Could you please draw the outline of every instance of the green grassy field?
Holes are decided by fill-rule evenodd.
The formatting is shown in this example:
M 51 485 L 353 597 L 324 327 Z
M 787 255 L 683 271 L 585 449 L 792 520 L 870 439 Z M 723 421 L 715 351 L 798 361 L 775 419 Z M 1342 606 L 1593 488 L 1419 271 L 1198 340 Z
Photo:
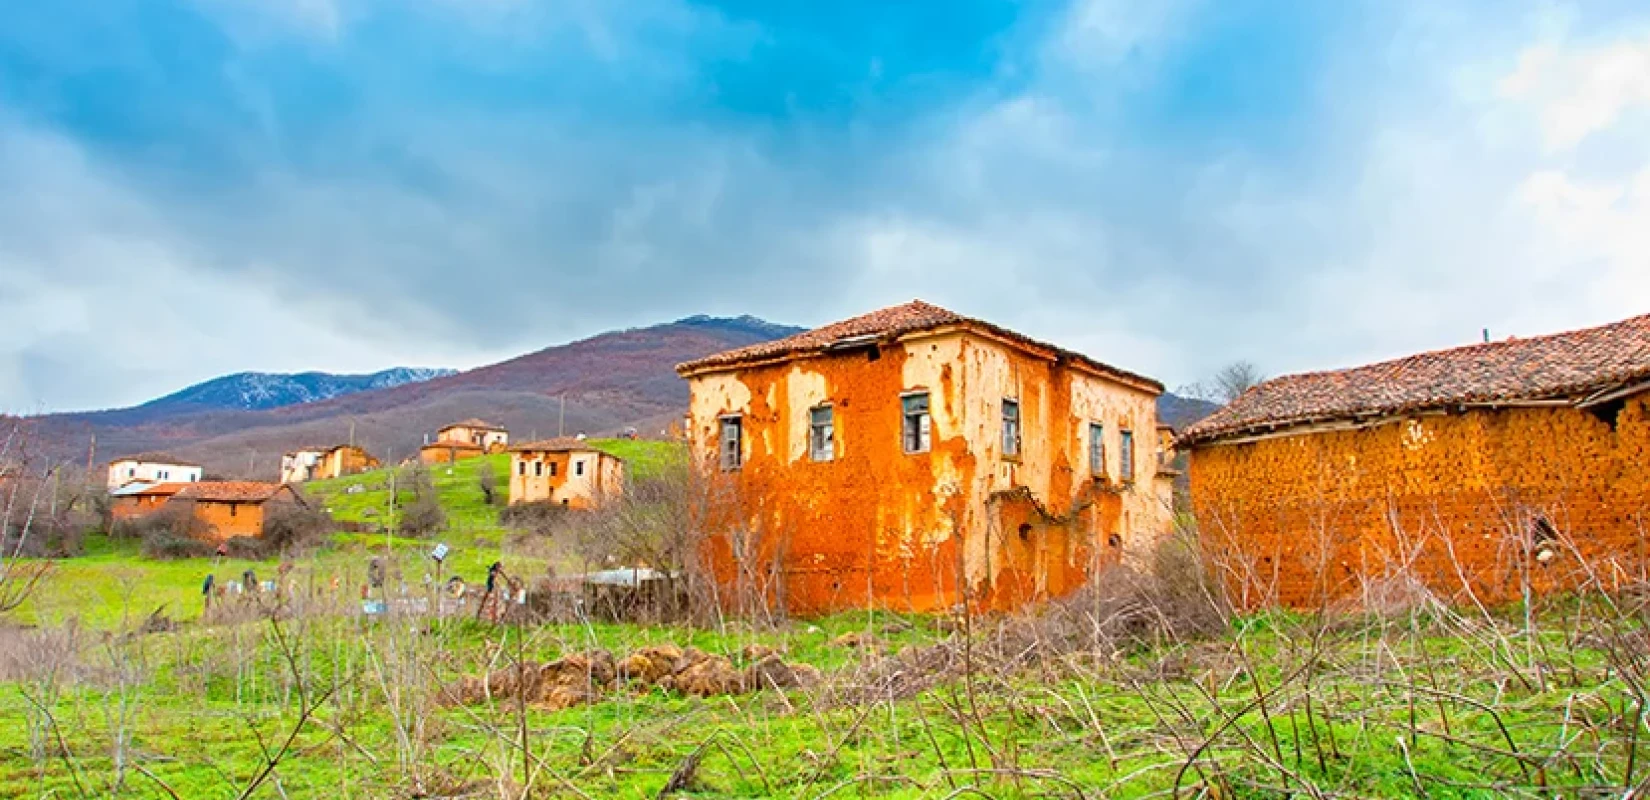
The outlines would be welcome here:
M 292 568 L 294 580 L 359 584 L 371 558 L 389 556 L 407 584 L 418 586 L 434 566 L 426 556 L 438 541 L 451 549 L 442 574 L 457 574 L 469 581 L 482 580 L 489 564 L 501 561 L 513 575 L 539 575 L 555 556 L 549 543 L 527 541 L 498 524 L 498 515 L 508 493 L 508 454 L 496 454 L 429 468 L 430 478 L 447 519 L 446 530 L 422 540 L 393 536 L 398 509 L 415 500 L 410 467 L 399 467 L 303 484 L 301 490 L 313 505 L 327 511 L 337 522 L 373 528 L 375 532 L 338 532 L 320 549 L 297 558 Z M 111 629 L 130 618 L 141 618 L 157 611 L 177 620 L 195 620 L 202 611 L 201 583 L 209 573 L 221 581 L 236 579 L 248 568 L 269 579 L 280 564 L 276 559 L 257 562 L 215 558 L 156 561 L 141 557 L 138 542 L 89 535 L 85 555 L 57 561 L 45 585 L 14 616 L 22 624 L 57 624 L 72 620 L 92 628 Z M 675 456 L 677 445 L 666 442 L 616 439 L 591 442 L 626 460 L 627 474 L 636 481 L 655 476 Z M 494 471 L 497 503 L 488 506 L 478 480 L 483 470 Z M 391 482 L 395 482 L 395 501 L 391 503 Z
M 469 608 L 451 616 L 359 614 L 367 560 L 391 555 L 393 594 L 426 597 L 427 551 L 438 540 L 454 548 L 446 568 L 476 582 L 494 559 L 526 577 L 558 558 L 553 545 L 501 529 L 478 484 L 483 469 L 504 488 L 505 456 L 434 468 L 429 476 L 450 524 L 426 540 L 395 536 L 394 510 L 413 500 L 409 471 L 379 471 L 305 486 L 305 494 L 347 528 L 291 564 L 292 598 L 279 616 L 241 599 L 230 614 L 201 619 L 200 583 L 208 572 L 225 581 L 250 568 L 274 578 L 276 561 L 144 560 L 136 542 L 92 536 L 85 555 L 56 562 L 48 583 L 0 623 L 0 797 L 268 798 L 331 797 L 645 798 L 658 797 L 1100 798 L 1105 797 L 1639 797 L 1650 787 L 1650 660 L 1641 595 L 1565 597 L 1495 613 L 1425 604 L 1380 615 L 1264 613 L 1226 618 L 1187 634 L 1173 585 L 1003 617 L 949 618 L 864 611 L 802 621 L 741 621 L 715 615 L 696 626 L 603 623 L 497 626 L 477 621 Z M 500 698 L 457 707 L 440 701 L 439 687 L 523 661 L 544 662 L 600 648 L 617 655 L 660 644 L 697 648 L 748 666 L 747 648 L 759 644 L 823 671 L 823 681 L 803 688 L 697 697 L 659 686 L 619 685 L 572 709 Z M 677 458 L 670 444 L 604 441 L 643 479 Z M 145 632 L 142 625 L 156 611 L 179 624 Z

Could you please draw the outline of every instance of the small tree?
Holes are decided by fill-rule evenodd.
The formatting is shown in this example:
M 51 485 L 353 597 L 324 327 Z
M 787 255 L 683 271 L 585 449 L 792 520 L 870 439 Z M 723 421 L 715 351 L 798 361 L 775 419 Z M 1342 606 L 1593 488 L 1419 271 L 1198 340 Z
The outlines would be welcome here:
M 497 477 L 491 463 L 483 463 L 477 477 L 477 483 L 483 495 L 484 503 L 490 506 L 496 503 L 496 491 Z
M 399 529 L 402 536 L 424 537 L 434 534 L 446 526 L 446 515 L 438 500 L 429 471 L 421 464 L 415 464 L 409 471 L 408 477 L 415 496 L 413 502 L 402 508 Z
M 1210 378 L 1180 387 L 1175 392 L 1181 396 L 1221 404 L 1228 404 L 1236 399 L 1249 389 L 1264 381 L 1266 376 L 1252 363 L 1247 361 L 1237 361 L 1223 367 Z

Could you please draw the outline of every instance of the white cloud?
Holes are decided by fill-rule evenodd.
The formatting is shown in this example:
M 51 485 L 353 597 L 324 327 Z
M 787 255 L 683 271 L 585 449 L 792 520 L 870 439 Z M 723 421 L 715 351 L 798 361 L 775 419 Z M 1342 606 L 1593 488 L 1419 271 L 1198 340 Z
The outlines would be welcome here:
M 1625 115 L 1650 104 L 1650 36 L 1622 38 L 1599 45 L 1568 47 L 1560 43 L 1544 42 L 1527 48 L 1518 59 L 1517 69 L 1502 81 L 1499 88 L 1503 96 L 1526 104 L 1539 119 L 1549 152 L 1571 151 L 1591 135 L 1610 128 Z

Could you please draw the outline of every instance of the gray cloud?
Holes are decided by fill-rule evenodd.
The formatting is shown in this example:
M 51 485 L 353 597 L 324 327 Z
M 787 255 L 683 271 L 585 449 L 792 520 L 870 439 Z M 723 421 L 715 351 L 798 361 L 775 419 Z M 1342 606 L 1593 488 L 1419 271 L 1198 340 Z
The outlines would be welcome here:
M 401 102 L 381 64 L 342 79 L 353 111 L 293 119 L 256 56 L 284 37 L 237 15 L 233 27 L 241 55 L 228 61 L 239 136 L 208 154 L 218 170 L 186 171 L 187 153 L 102 147 L 37 116 L 0 113 L 0 208 L 0 315 L 15 322 L 0 334 L 0 407 L 27 411 L 134 403 L 200 378 L 242 369 L 367 370 L 395 364 L 470 366 L 605 329 L 709 312 L 812 324 L 920 296 L 1178 383 L 1242 357 L 1275 371 L 1328 367 L 1471 340 L 1480 328 L 1522 335 L 1645 312 L 1650 159 L 1646 99 L 1632 84 L 1586 84 L 1600 58 L 1631 62 L 1650 40 L 1629 31 L 1600 40 L 1532 16 L 1486 36 L 1473 22 L 1414 10 L 1375 19 L 1363 34 L 1403 53 L 1355 52 L 1320 62 L 1291 119 L 1166 140 L 1141 131 L 1138 105 L 1157 94 L 1192 14 L 1168 7 L 1151 20 L 1116 14 L 1117 4 L 1086 1 L 1024 43 L 1032 70 L 989 81 L 963 100 L 887 123 L 670 120 L 667 114 L 510 106 L 487 114 Z M 569 33 L 611 62 L 709 25 L 734 54 L 760 32 L 662 2 L 643 29 L 588 14 Z M 314 3 L 288 22 L 323 50 L 348 44 L 351 5 Z M 652 58 L 650 86 L 686 91 L 696 66 L 665 48 Z M 1371 82 L 1367 68 L 1395 56 L 1418 62 Z M 1580 82 L 1591 105 L 1578 112 L 1560 87 Z M 476 24 L 497 26 L 516 6 L 500 4 Z M 1268 139 L 1293 130 L 1290 148 Z

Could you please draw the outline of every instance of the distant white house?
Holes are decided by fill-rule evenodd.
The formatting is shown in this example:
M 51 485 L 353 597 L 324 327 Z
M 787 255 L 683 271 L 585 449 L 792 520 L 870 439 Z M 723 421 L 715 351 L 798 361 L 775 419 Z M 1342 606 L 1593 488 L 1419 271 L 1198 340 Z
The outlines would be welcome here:
M 327 448 L 306 448 L 286 453 L 282 456 L 280 479 L 282 483 L 294 483 L 308 481 L 315 476 L 317 466 L 322 460 L 327 452 Z
M 107 485 L 109 489 L 115 489 L 133 482 L 154 483 L 193 483 L 201 480 L 203 471 L 201 466 L 188 463 L 162 454 L 145 454 L 118 459 L 109 463 Z

